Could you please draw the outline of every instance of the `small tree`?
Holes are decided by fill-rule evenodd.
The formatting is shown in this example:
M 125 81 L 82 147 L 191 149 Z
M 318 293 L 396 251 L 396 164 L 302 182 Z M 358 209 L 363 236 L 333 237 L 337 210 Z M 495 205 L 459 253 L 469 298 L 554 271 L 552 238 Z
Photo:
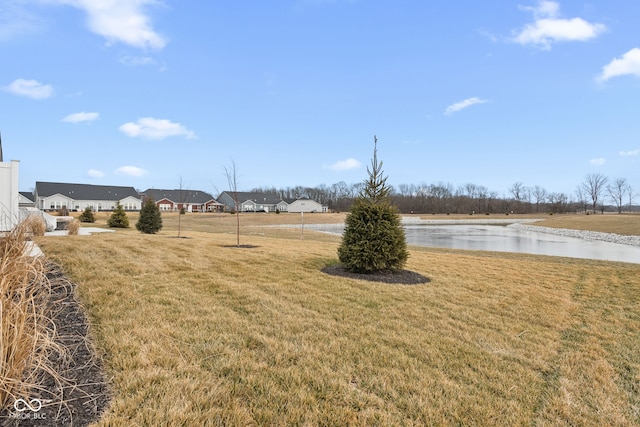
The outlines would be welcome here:
M 141 232 L 147 234 L 154 234 L 161 230 L 163 225 L 160 211 L 154 200 L 152 198 L 148 198 L 145 202 L 141 209 L 138 222 L 136 224 L 136 229 Z
M 92 209 L 90 206 L 87 206 L 83 212 L 79 217 L 79 221 L 85 223 L 95 223 L 96 219 Z
M 236 233 L 237 241 L 236 245 L 240 248 L 240 218 L 239 213 L 240 207 L 238 197 L 238 170 L 235 162 L 232 158 L 230 168 L 225 167 L 225 173 L 228 183 L 228 185 L 233 195 L 234 205 L 234 209 L 236 217 Z
M 129 220 L 124 209 L 118 201 L 116 208 L 107 221 L 107 226 L 115 228 L 129 228 Z
M 383 176 L 382 163 L 377 161 L 377 139 L 374 135 L 374 152 L 371 164 L 371 169 L 367 168 L 369 176 L 368 180 L 364 181 L 364 186 L 358 197 L 353 204 L 345 220 L 346 225 L 341 244 L 338 249 L 338 257 L 347 270 L 357 273 L 373 273 L 381 271 L 398 270 L 404 266 L 408 257 L 404 231 L 401 225 L 401 221 L 397 208 L 391 204 L 389 196 L 392 188 L 386 184 L 387 178 Z

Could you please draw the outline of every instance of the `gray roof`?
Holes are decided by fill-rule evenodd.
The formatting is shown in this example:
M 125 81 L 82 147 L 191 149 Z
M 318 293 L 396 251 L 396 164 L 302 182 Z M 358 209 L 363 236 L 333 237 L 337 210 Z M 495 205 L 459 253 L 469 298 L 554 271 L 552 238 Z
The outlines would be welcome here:
M 242 203 L 250 200 L 256 203 L 261 204 L 268 204 L 275 205 L 281 202 L 282 200 L 279 196 L 271 194 L 266 193 L 248 192 L 237 192 L 227 191 L 223 193 L 227 193 L 232 199 L 235 199 L 235 194 L 237 194 L 238 203 Z
M 18 193 L 27 199 L 32 202 L 34 202 L 34 196 L 32 192 L 29 192 L 21 191 Z
M 175 203 L 204 204 L 212 201 L 217 202 L 211 194 L 201 191 L 196 190 L 176 189 L 172 190 L 166 189 L 148 189 L 142 193 L 157 202 L 163 199 L 169 200 Z
M 56 194 L 60 194 L 75 200 L 121 200 L 128 197 L 140 198 L 138 192 L 132 187 L 95 185 L 83 184 L 60 183 L 48 182 L 36 182 L 36 189 L 35 193 L 40 197 L 48 197 Z

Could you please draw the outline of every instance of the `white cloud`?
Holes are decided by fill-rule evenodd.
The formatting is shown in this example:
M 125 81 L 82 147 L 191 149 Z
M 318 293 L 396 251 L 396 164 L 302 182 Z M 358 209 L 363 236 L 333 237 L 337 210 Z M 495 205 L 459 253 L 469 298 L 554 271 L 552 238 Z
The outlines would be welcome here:
M 162 4 L 156 0 L 53 0 L 58 3 L 73 6 L 86 12 L 88 19 L 88 26 L 91 31 L 105 38 L 109 43 L 120 42 L 135 47 L 161 49 L 166 45 L 166 40 L 153 29 L 148 15 L 144 13 L 144 6 Z
M 521 9 L 532 12 L 534 16 L 534 22 L 526 25 L 521 29 L 515 32 L 513 41 L 523 45 L 532 45 L 540 47 L 544 49 L 550 49 L 552 43 L 566 41 L 585 41 L 596 37 L 608 29 L 604 24 L 588 22 L 579 17 L 568 19 L 559 18 L 559 6 L 558 2 L 542 0 L 534 7 L 521 7 Z
M 446 115 L 450 115 L 461 110 L 469 107 L 476 104 L 481 104 L 489 101 L 476 97 L 472 97 L 459 102 L 453 104 L 447 107 L 444 114 Z
M 139 119 L 136 123 L 131 122 L 123 124 L 119 128 L 120 131 L 131 137 L 141 137 L 147 139 L 160 140 L 168 137 L 177 136 L 183 136 L 188 139 L 192 139 L 196 138 L 195 133 L 178 123 L 173 123 L 165 119 L 157 119 L 149 117 Z
M 328 166 L 328 168 L 337 171 L 344 171 L 358 168 L 362 165 L 361 164 L 358 160 L 351 158 L 349 158 L 345 160 L 341 160 L 333 164 Z
M 619 154 L 621 156 L 627 157 L 631 157 L 636 156 L 640 154 L 640 149 L 633 149 L 635 150 L 624 151 L 620 151 Z
M 138 66 L 155 65 L 156 61 L 152 57 L 148 56 L 133 56 L 125 54 L 122 54 L 119 59 L 119 62 L 125 65 L 130 66 Z
M 95 120 L 100 116 L 97 112 L 80 112 L 78 113 L 69 114 L 61 120 L 65 122 L 73 123 L 88 122 Z
M 533 13 L 535 18 L 540 18 L 549 17 L 553 18 L 558 16 L 560 7 L 558 3 L 554 1 L 544 0 L 539 1 L 537 6 L 533 7 L 529 6 L 520 6 L 521 10 L 529 11 Z
M 5 90 L 14 94 L 40 100 L 52 96 L 53 92 L 52 86 L 43 84 L 35 80 L 17 79 L 9 85 L 5 87 Z
M 603 67 L 602 73 L 596 79 L 600 81 L 605 81 L 613 77 L 628 75 L 633 75 L 640 78 L 640 48 L 633 48 L 624 54 L 622 57 L 613 59 L 610 63 Z
M 605 164 L 606 160 L 605 158 L 594 158 L 589 161 L 589 163 L 593 165 L 600 166 Z
M 4 0 L 0 5 L 0 41 L 6 40 L 25 34 L 37 33 L 45 24 L 36 16 L 27 10 L 27 7 L 18 2 L 10 0 Z
M 141 168 L 133 166 L 121 166 L 113 172 L 117 175 L 124 175 L 128 176 L 139 177 L 144 175 L 148 173 L 149 172 Z
M 89 169 L 91 170 L 87 171 L 87 176 L 91 178 L 102 178 L 106 175 L 101 171 L 93 169 Z

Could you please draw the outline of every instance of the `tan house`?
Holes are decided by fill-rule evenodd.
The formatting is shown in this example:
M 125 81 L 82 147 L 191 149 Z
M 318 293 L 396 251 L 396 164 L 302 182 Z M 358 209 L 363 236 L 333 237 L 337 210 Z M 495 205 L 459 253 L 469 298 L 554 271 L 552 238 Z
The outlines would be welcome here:
M 196 190 L 176 189 L 172 190 L 164 189 L 148 189 L 142 193 L 142 198 L 144 202 L 148 197 L 152 198 L 161 211 L 181 211 L 183 208 L 185 212 L 218 212 L 224 210 L 224 205 L 215 200 L 213 196 L 205 192 Z

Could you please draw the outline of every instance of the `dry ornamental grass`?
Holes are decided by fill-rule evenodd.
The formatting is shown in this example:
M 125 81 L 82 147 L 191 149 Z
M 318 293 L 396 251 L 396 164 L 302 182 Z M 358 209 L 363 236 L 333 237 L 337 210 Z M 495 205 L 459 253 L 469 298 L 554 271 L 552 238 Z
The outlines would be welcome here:
M 64 351 L 55 343 L 55 332 L 49 319 L 41 308 L 48 306 L 50 290 L 42 258 L 27 257 L 27 233 L 38 234 L 33 225 L 39 223 L 29 219 L 17 227 L 5 237 L 0 239 L 0 407 L 4 408 L 13 403 L 15 399 L 28 397 L 41 381 L 43 375 L 51 375 L 57 378 L 57 373 L 50 367 L 49 358 L 52 354 L 60 354 Z
M 75 287 L 60 275 L 58 269 L 40 257 L 30 257 L 29 238 L 33 232 L 33 223 L 26 220 L 0 241 L 0 426 L 26 426 L 59 425 L 82 426 L 96 420 L 108 400 L 106 387 L 100 367 L 91 344 L 87 339 L 87 323 L 83 313 L 75 298 Z

